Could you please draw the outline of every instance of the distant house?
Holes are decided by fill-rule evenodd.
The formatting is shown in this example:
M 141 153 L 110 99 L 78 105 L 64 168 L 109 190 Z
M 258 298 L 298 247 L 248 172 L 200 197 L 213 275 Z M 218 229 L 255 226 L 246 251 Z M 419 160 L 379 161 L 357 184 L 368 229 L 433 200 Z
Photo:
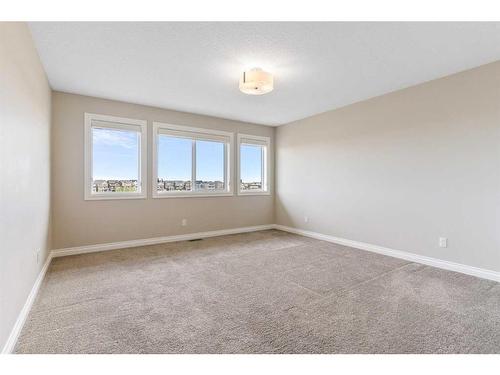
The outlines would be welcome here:
M 162 191 L 178 191 L 191 190 L 191 181 L 175 180 L 165 180 L 158 178 L 157 183 L 157 191 L 161 192 Z
M 127 191 L 132 191 L 137 188 L 138 184 L 138 180 L 94 180 L 92 188 L 93 192 L 98 193 L 104 192 Z
M 252 190 L 255 189 L 261 189 L 262 187 L 262 186 L 261 182 L 253 182 L 248 184 L 248 189 Z
M 258 190 L 262 189 L 262 183 L 260 182 L 251 182 L 245 183 L 247 182 L 241 182 L 241 189 L 244 190 Z
M 95 180 L 93 183 L 93 192 L 107 192 L 108 190 L 108 182 L 105 180 Z

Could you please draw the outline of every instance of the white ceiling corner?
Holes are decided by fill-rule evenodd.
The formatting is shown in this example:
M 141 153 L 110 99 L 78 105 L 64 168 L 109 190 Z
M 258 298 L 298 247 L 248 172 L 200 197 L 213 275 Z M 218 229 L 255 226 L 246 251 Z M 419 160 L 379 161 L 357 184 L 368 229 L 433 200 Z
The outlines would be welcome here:
M 52 88 L 56 90 L 268 125 L 279 125 L 369 98 L 451 74 L 500 59 L 500 23 L 461 22 L 457 23 L 311 22 L 274 23 L 270 22 L 228 23 L 178 22 L 126 23 L 34 22 L 29 25 Z M 238 91 L 239 74 L 246 68 L 261 67 L 275 75 L 275 91 L 263 96 L 244 95 Z

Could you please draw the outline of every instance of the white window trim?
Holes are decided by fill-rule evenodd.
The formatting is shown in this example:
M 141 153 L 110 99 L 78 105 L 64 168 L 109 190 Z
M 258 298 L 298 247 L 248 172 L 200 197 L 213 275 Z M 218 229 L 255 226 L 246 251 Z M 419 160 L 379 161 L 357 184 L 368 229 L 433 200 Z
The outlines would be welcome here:
M 153 144 L 152 173 L 152 198 L 176 198 L 199 197 L 213 197 L 234 196 L 234 161 L 234 133 L 217 130 L 201 128 L 170 124 L 158 122 L 153 122 Z M 229 143 L 226 148 L 225 162 L 225 177 L 228 188 L 225 192 L 208 192 L 184 191 L 164 192 L 160 193 L 157 191 L 158 167 L 158 146 L 159 132 L 162 131 L 171 132 L 177 136 L 184 136 L 191 139 L 198 135 L 201 140 L 205 135 L 208 140 L 210 136 L 219 137 L 225 137 L 229 138 Z M 192 165 L 192 176 L 196 168 L 196 156 L 193 150 Z
M 271 195 L 271 157 L 272 153 L 271 148 L 271 142 L 270 137 L 260 136 L 245 134 L 238 133 L 237 138 L 237 164 L 238 168 L 237 185 L 237 194 L 241 196 L 262 195 Z M 256 190 L 242 191 L 240 183 L 241 177 L 241 166 L 240 162 L 241 158 L 241 145 L 245 139 L 255 141 L 255 144 L 266 146 L 265 153 L 263 156 L 262 166 L 263 172 L 262 176 L 264 180 L 263 182 L 264 190 Z
M 89 113 L 85 113 L 84 140 L 84 200 L 105 200 L 128 199 L 143 199 L 147 198 L 148 185 L 147 184 L 147 121 L 113 116 Z M 92 121 L 100 121 L 107 122 L 106 127 L 118 129 L 128 129 L 139 128 L 141 136 L 140 149 L 140 155 L 138 183 L 140 186 L 140 192 L 134 193 L 92 193 Z

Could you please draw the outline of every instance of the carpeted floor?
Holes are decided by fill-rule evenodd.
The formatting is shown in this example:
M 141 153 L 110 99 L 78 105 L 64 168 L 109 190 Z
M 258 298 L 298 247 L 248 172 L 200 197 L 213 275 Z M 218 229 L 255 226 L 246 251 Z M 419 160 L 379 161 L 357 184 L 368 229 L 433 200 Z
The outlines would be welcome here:
M 16 347 L 16 353 L 500 353 L 500 284 L 460 274 L 277 231 L 271 230 L 206 239 L 199 241 L 174 243 L 58 258 L 53 261 Z

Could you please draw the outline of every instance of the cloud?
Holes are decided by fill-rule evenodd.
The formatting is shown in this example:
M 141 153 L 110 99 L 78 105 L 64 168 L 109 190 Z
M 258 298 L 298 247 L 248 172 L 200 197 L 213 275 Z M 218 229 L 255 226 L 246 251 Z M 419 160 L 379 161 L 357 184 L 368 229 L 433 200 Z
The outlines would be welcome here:
M 123 147 L 129 149 L 134 149 L 138 147 L 138 133 L 130 131 L 113 130 L 111 129 L 93 128 L 93 141 L 94 145 L 115 146 Z

